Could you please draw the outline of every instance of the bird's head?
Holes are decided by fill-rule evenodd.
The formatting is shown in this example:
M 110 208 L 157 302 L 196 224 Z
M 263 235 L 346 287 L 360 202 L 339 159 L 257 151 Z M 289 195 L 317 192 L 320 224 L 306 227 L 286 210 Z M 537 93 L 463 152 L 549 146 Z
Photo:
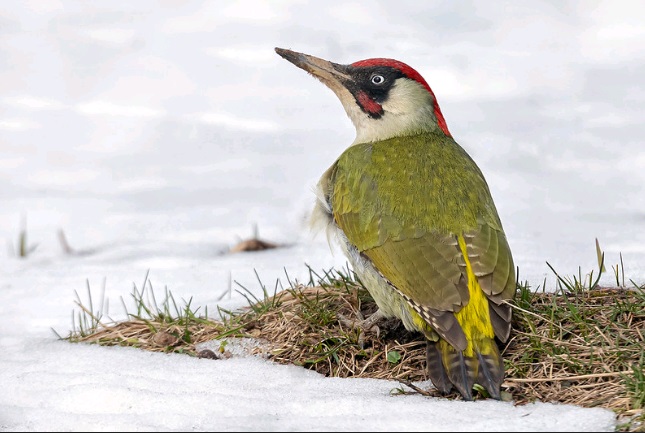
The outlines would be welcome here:
M 280 48 L 275 48 L 278 54 L 295 65 L 310 73 L 324 83 L 337 95 L 356 129 L 357 134 L 355 143 L 373 142 L 399 136 L 410 135 L 433 130 L 451 136 L 433 92 L 422 76 L 407 64 L 393 59 L 377 58 L 358 61 L 347 65 L 334 63 L 317 57 Z

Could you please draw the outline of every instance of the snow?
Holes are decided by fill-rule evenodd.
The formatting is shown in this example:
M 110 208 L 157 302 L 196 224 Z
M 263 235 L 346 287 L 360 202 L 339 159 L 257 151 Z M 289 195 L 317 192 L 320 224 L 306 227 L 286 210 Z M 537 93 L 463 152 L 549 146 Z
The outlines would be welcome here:
M 29 352 L 13 352 L 5 362 L 20 372 L 2 380 L 5 387 L 12 390 L 11 403 L 3 401 L 3 430 L 61 431 L 174 431 L 196 430 L 201 431 L 391 431 L 395 426 L 403 431 L 439 430 L 444 431 L 572 431 L 611 430 L 613 423 L 612 413 L 601 410 L 585 410 L 572 405 L 532 404 L 516 407 L 509 403 L 448 401 L 444 399 L 429 400 L 419 395 L 393 396 L 391 392 L 397 385 L 383 380 L 325 378 L 314 372 L 295 366 L 277 366 L 255 357 L 221 361 L 157 354 L 129 348 L 105 348 L 39 340 Z M 46 351 L 48 355 L 42 360 L 39 354 Z
M 271 290 L 278 279 L 310 280 L 307 265 L 318 272 L 347 265 L 339 250 L 329 248 L 324 236 L 313 237 L 306 225 L 317 179 L 354 137 L 353 128 L 331 91 L 272 52 L 282 46 L 346 64 L 367 57 L 394 57 L 414 66 L 434 89 L 451 132 L 479 164 L 490 185 L 523 281 L 552 289 L 555 279 L 546 262 L 564 276 L 596 270 L 595 238 L 606 254 L 605 284 L 615 282 L 611 270 L 623 257 L 626 277 L 645 282 L 645 183 L 643 55 L 645 32 L 641 20 L 645 5 L 636 1 L 496 3 L 485 1 L 453 2 L 303 2 L 111 1 L 107 2 L 9 0 L 0 11 L 0 236 L 8 244 L 0 259 L 0 431 L 243 430 L 335 430 L 612 431 L 616 426 L 612 411 L 543 403 L 520 406 L 494 401 L 463 402 L 392 393 L 400 384 L 381 380 L 326 378 L 301 368 L 249 357 L 213 360 L 69 343 L 58 340 L 52 330 L 68 335 L 76 291 L 85 303 L 88 284 L 95 302 L 104 286 L 110 318 L 124 320 L 120 297 L 128 303 L 133 284 L 140 287 L 147 272 L 157 293 L 167 287 L 177 299 L 192 300 L 192 306 L 238 308 L 246 302 L 229 284 L 261 293 L 259 279 Z M 253 253 L 225 254 L 228 248 L 251 235 L 256 224 L 261 238 L 287 245 L 283 248 Z M 34 253 L 27 260 L 14 257 L 23 218 Z M 65 234 L 76 255 L 64 255 L 57 236 L 60 228 Z

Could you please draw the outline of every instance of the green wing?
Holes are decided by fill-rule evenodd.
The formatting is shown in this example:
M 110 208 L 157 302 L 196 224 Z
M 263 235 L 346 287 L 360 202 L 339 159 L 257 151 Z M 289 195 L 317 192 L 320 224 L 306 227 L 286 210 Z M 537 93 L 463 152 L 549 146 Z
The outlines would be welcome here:
M 464 235 L 472 268 L 491 304 L 491 318 L 496 335 L 504 341 L 510 330 L 510 308 L 501 302 L 515 294 L 515 281 L 512 257 L 487 185 L 478 167 L 460 146 L 449 137 L 437 134 L 422 134 L 414 137 L 395 138 L 380 142 L 354 145 L 343 153 L 330 173 L 329 200 L 335 221 L 358 251 L 370 260 L 383 276 L 407 298 L 431 316 L 433 325 L 442 334 L 456 333 L 451 337 L 456 347 L 463 346 L 463 336 L 451 313 L 459 311 L 469 300 L 465 261 L 457 242 L 457 235 Z

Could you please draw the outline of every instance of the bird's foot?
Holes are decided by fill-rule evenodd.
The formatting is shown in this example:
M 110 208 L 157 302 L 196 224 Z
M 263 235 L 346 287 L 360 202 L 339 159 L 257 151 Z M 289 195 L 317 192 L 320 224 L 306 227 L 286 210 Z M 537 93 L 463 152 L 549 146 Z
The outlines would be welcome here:
M 360 332 L 358 338 L 358 342 L 361 348 L 364 348 L 365 334 L 368 332 L 376 333 L 377 338 L 380 334 L 380 329 L 376 323 L 386 317 L 385 316 L 380 309 L 365 319 L 361 313 L 357 312 L 357 319 L 351 319 L 339 314 L 338 319 L 341 324 L 350 328 L 359 328 Z

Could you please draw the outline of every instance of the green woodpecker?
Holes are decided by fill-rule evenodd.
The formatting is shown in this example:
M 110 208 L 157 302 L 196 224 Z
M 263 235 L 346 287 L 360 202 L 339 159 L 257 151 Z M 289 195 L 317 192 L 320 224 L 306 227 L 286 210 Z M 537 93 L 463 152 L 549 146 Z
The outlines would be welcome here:
M 378 305 L 379 313 L 368 319 L 397 316 L 408 330 L 421 332 L 427 338 L 427 372 L 435 387 L 445 395 L 455 386 L 465 400 L 472 400 L 474 383 L 483 386 L 492 398 L 500 399 L 504 368 L 495 337 L 504 342 L 508 339 L 511 327 L 511 308 L 507 301 L 515 297 L 516 279 L 512 255 L 487 183 L 480 169 L 462 147 L 451 136 L 433 92 L 422 76 L 410 66 L 393 59 L 375 58 L 344 65 L 285 49 L 275 48 L 279 55 L 319 79 L 337 95 L 356 129 L 356 139 L 322 176 L 318 184 L 318 198 L 313 214 L 313 222 L 323 223 L 339 241 L 353 268 Z

